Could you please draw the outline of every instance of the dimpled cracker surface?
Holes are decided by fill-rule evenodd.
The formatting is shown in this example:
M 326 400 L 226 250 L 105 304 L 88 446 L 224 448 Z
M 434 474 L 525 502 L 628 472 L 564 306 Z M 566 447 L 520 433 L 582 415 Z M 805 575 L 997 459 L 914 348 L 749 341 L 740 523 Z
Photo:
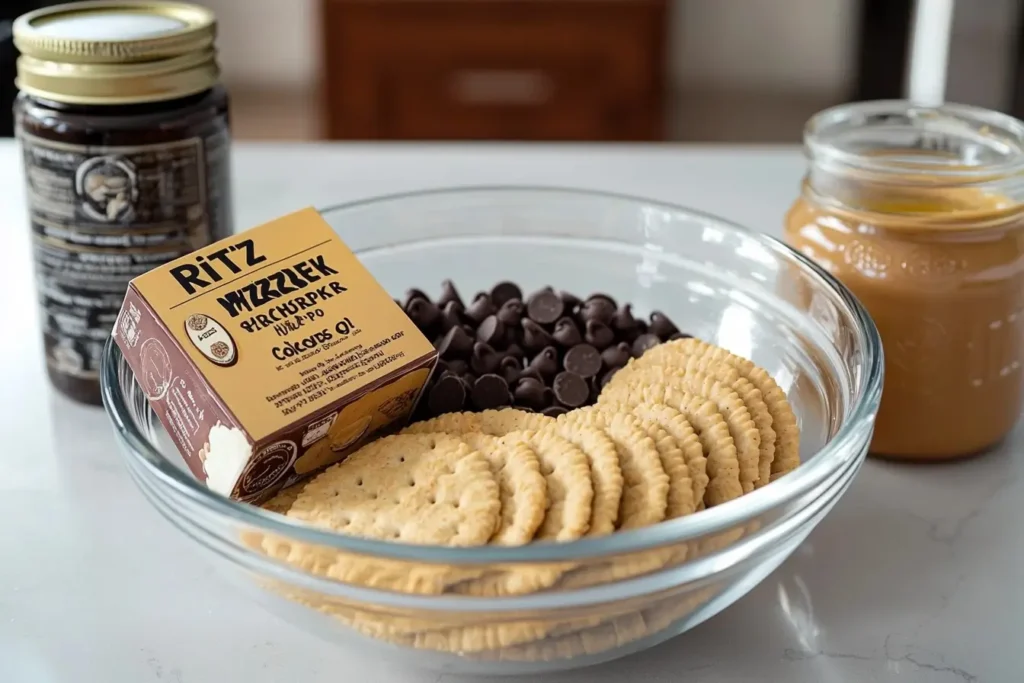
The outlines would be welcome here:
M 501 515 L 499 523 L 491 542 L 500 545 L 520 545 L 531 541 L 544 518 L 547 498 L 546 491 L 547 487 L 537 456 L 531 447 L 522 439 L 473 433 L 460 436 L 472 448 L 486 457 L 497 480 L 501 505 Z
M 774 459 L 771 464 L 771 478 L 772 482 L 800 465 L 800 434 L 796 417 L 785 394 L 768 372 L 749 360 L 695 338 L 667 342 L 653 348 L 635 361 L 638 366 L 672 363 L 672 358 L 678 358 L 680 354 L 726 364 L 734 368 L 760 392 L 772 420 L 772 428 L 776 435 Z
M 623 477 L 624 485 L 617 525 L 619 529 L 639 528 L 665 520 L 669 485 L 669 480 L 662 464 L 655 444 L 635 418 L 627 413 L 607 414 L 591 408 L 572 411 L 558 417 L 558 422 L 563 428 L 574 429 L 582 427 L 600 428 L 608 435 L 616 448 Z
M 263 503 L 260 507 L 273 512 L 284 515 L 286 514 L 303 489 L 306 483 L 304 481 L 282 489 L 270 499 Z
M 739 478 L 744 493 L 752 491 L 758 478 L 758 468 L 760 453 L 760 433 L 748 410 L 737 393 L 728 386 L 706 373 L 674 366 L 650 366 L 633 369 L 620 380 L 620 373 L 616 374 L 605 390 L 610 397 L 615 391 L 633 386 L 660 384 L 683 392 L 687 392 L 713 401 L 724 418 L 735 445 L 740 468 Z
M 459 438 L 441 435 L 394 435 L 373 442 L 360 449 L 343 462 L 328 469 L 306 485 L 290 509 L 289 516 L 323 528 L 348 534 L 415 544 L 469 546 L 487 544 L 497 527 L 500 514 L 499 488 L 487 459 Z
M 708 508 L 739 497 L 743 493 L 739 478 L 739 465 L 735 445 L 724 419 L 713 402 L 688 392 L 682 392 L 663 384 L 652 384 L 622 387 L 601 393 L 598 403 L 620 403 L 630 405 L 646 404 L 667 405 L 679 411 L 695 429 L 705 455 L 709 480 L 704 497 L 704 503 Z
M 445 433 L 457 435 L 467 433 L 481 433 L 496 436 L 503 436 L 513 431 L 529 430 L 534 431 L 554 424 L 554 418 L 513 408 L 470 412 L 449 413 L 427 420 L 413 423 L 402 430 L 403 434 Z

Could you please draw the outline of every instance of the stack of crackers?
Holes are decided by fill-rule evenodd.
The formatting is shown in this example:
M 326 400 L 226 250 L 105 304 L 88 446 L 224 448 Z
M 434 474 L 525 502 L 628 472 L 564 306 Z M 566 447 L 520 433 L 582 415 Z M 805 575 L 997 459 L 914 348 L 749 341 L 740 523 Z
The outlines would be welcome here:
M 799 427 L 785 394 L 765 370 L 720 348 L 696 339 L 682 339 L 654 347 L 619 371 L 603 389 L 596 405 L 568 412 L 556 418 L 514 409 L 447 414 L 408 426 L 402 433 L 374 441 L 295 491 L 285 492 L 267 506 L 317 526 L 349 534 L 416 544 L 471 546 L 487 544 L 518 545 L 534 541 L 566 541 L 647 526 L 724 503 L 780 478 L 799 464 Z
M 690 338 L 657 345 L 619 371 L 604 387 L 596 404 L 554 418 L 513 408 L 475 413 L 453 413 L 410 425 L 400 433 L 374 441 L 304 485 L 281 493 L 266 506 L 318 527 L 343 533 L 404 543 L 468 547 L 488 544 L 515 546 L 538 541 L 563 542 L 652 525 L 728 502 L 785 475 L 799 464 L 799 427 L 785 394 L 765 370 L 718 347 Z M 738 535 L 690 546 L 663 547 L 597 564 L 555 563 L 474 569 L 362 558 L 271 537 L 262 538 L 261 550 L 303 569 L 349 583 L 410 593 L 497 596 L 580 588 L 641 575 L 734 542 Z M 670 611 L 675 620 L 694 608 L 694 596 L 609 617 L 494 625 L 442 623 L 377 615 L 316 596 L 292 596 L 374 636 L 411 646 L 466 653 L 508 652 L 511 647 L 553 638 L 577 654 L 586 633 L 609 633 L 654 609 L 659 624 Z M 651 631 L 640 627 L 627 629 L 633 640 Z

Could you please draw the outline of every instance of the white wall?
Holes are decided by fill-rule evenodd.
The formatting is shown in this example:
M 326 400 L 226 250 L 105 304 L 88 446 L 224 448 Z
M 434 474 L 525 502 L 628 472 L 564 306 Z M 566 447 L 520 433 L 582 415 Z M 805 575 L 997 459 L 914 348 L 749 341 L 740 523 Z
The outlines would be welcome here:
M 674 0 L 672 74 L 677 86 L 733 90 L 738 89 L 820 91 L 830 94 L 841 88 L 851 74 L 856 0 Z M 318 58 L 318 0 L 198 0 L 216 12 L 220 22 L 220 46 L 225 77 L 229 84 L 309 87 L 316 83 Z

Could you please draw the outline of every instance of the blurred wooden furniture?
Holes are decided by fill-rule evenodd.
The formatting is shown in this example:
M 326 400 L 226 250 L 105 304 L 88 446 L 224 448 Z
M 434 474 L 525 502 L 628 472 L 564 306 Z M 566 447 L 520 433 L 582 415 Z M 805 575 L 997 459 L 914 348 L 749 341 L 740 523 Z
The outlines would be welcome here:
M 333 139 L 396 140 L 497 140 L 639 141 L 664 139 L 668 16 L 668 0 L 321 0 L 324 89 L 324 120 L 326 136 Z

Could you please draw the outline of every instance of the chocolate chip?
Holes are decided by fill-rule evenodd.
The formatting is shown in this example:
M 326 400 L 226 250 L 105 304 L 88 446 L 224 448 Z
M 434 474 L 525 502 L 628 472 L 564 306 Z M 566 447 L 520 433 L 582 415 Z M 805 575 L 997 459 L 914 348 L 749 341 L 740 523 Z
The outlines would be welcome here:
M 542 378 L 549 378 L 555 375 L 558 371 L 558 355 L 555 348 L 549 346 L 540 351 L 537 355 L 532 358 L 527 367 L 539 373 Z
M 579 314 L 583 320 L 588 322 L 593 321 L 609 324 L 612 320 L 616 312 L 616 307 L 613 301 L 609 298 L 603 295 L 593 295 L 582 304 Z
M 609 347 L 602 352 L 601 356 L 605 367 L 612 369 L 617 369 L 626 365 L 632 356 L 632 352 L 631 345 L 625 342 L 621 342 L 616 345 Z
M 500 361 L 498 371 L 511 386 L 513 384 L 519 380 L 523 368 L 519 359 L 511 356 L 504 356 Z
M 507 356 L 522 360 L 525 356 L 525 352 L 518 344 L 514 343 L 510 343 L 503 352 Z
M 524 314 L 525 309 L 521 300 L 517 298 L 503 302 L 496 315 L 499 320 L 504 324 L 508 326 L 518 326 Z
M 512 326 L 506 325 L 505 330 L 504 341 L 507 346 L 511 346 L 513 345 L 518 346 L 522 341 L 524 334 L 521 324 Z
M 632 331 L 638 326 L 637 321 L 632 314 L 632 308 L 630 304 L 625 304 L 617 310 L 611 321 L 611 327 L 620 334 Z
M 548 332 L 537 323 L 529 318 L 523 318 L 521 322 L 521 326 L 523 330 L 523 335 L 522 346 L 528 351 L 538 351 L 548 346 L 553 345 L 554 339 Z
M 588 320 L 586 324 L 586 330 L 584 336 L 584 340 L 600 351 L 614 343 L 615 335 L 609 326 L 597 320 Z
M 618 308 L 618 304 L 614 298 L 607 294 L 597 292 L 591 294 L 587 299 L 587 301 L 598 300 L 603 300 L 609 304 L 613 308 Z
M 450 303 L 457 303 L 460 308 L 464 310 L 465 306 L 456 288 L 451 280 L 446 279 L 441 282 L 441 294 L 436 303 L 443 308 Z
M 461 324 L 464 307 L 458 301 L 450 301 L 444 305 L 441 312 L 440 319 L 440 326 L 442 331 L 446 332 L 452 328 Z
M 527 314 L 529 318 L 541 325 L 548 325 L 553 323 L 561 317 L 564 306 L 563 302 L 559 296 L 552 291 L 548 290 L 540 290 L 532 295 L 527 302 Z
M 503 345 L 504 339 L 505 326 L 494 314 L 486 318 L 481 322 L 476 335 L 478 340 L 491 346 L 496 348 Z
M 507 383 L 503 378 L 495 374 L 484 374 L 475 381 L 471 393 L 471 401 L 476 410 L 488 410 L 510 405 L 511 397 Z
M 521 290 L 514 282 L 504 281 L 495 285 L 492 289 L 490 295 L 495 306 L 501 307 L 507 302 L 511 300 L 522 300 L 523 294 Z
M 608 384 L 620 368 L 612 368 L 602 375 L 599 381 L 599 387 L 602 389 Z
M 661 340 L 665 340 L 680 330 L 660 311 L 655 311 L 651 313 L 648 332 L 655 335 Z
M 427 400 L 428 408 L 431 414 L 435 415 L 462 410 L 466 397 L 465 385 L 456 377 L 448 375 L 440 378 L 430 391 Z
M 582 300 L 572 293 L 565 291 L 561 291 L 559 295 L 563 302 L 565 308 L 567 312 L 574 312 L 582 302 Z
M 579 375 L 584 378 L 589 378 L 598 374 L 602 367 L 602 355 L 592 346 L 588 344 L 579 344 L 568 351 L 563 360 L 563 365 L 566 370 Z
M 565 407 L 554 405 L 556 406 L 550 406 L 541 411 L 541 415 L 542 414 L 549 417 L 557 418 L 559 416 L 568 412 L 568 411 Z
M 415 300 L 420 299 L 430 301 L 429 296 L 421 290 L 414 288 L 409 288 L 406 292 L 405 304 L 403 308 L 408 309 L 409 305 Z
M 566 348 L 574 346 L 582 342 L 582 336 L 576 324 L 571 318 L 566 316 L 559 319 L 555 324 L 552 336 L 559 344 Z
M 680 332 L 676 332 L 668 337 L 665 341 L 674 341 L 684 339 L 692 338 L 692 335 Z
M 541 410 L 551 404 L 551 390 L 545 386 L 542 382 L 531 377 L 526 377 L 517 383 L 514 393 L 514 400 L 516 405 L 530 408 L 534 410 Z
M 636 338 L 632 345 L 632 355 L 638 358 L 643 355 L 644 352 L 660 344 L 661 340 L 655 335 L 651 333 L 646 333 Z
M 479 324 L 487 317 L 496 313 L 496 310 L 489 296 L 485 293 L 480 293 L 469 306 L 465 309 L 465 316 L 474 322 Z
M 446 362 L 447 368 L 449 371 L 458 375 L 463 375 L 469 371 L 469 364 L 467 361 L 460 359 L 453 359 Z
M 552 384 L 553 394 L 561 405 L 571 408 L 580 407 L 586 403 L 589 397 L 590 389 L 585 379 L 572 372 L 564 371 L 556 376 Z
M 460 357 L 466 355 L 473 347 L 473 338 L 468 334 L 462 326 L 457 326 L 452 328 L 437 342 L 436 347 L 441 358 L 447 360 Z
M 490 345 L 480 342 L 473 344 L 471 357 L 469 362 L 471 370 L 480 375 L 491 373 L 498 369 L 501 359 L 501 355 L 493 349 Z
M 430 330 L 441 317 L 441 312 L 437 305 L 424 298 L 413 298 L 407 306 L 406 311 L 409 317 L 420 330 Z
M 534 368 L 526 367 L 520 374 L 520 382 L 525 378 L 533 378 L 543 383 L 544 382 L 544 378 L 539 371 Z

